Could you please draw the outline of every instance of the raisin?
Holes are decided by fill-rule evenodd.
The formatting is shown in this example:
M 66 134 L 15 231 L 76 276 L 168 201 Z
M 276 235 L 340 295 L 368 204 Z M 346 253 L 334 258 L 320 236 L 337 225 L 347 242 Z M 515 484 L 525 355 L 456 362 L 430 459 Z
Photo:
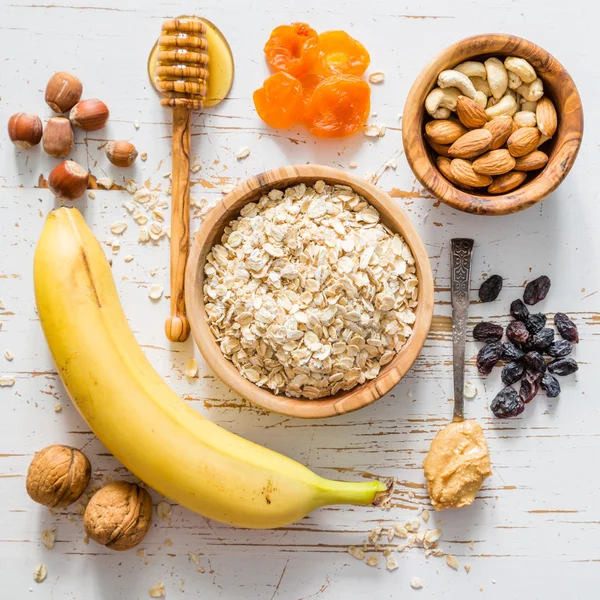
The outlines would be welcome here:
M 503 333 L 503 326 L 488 322 L 481 322 L 476 325 L 473 330 L 473 336 L 475 340 L 486 342 L 498 341 L 502 339 Z
M 523 377 L 521 383 L 519 394 L 520 399 L 525 403 L 529 403 L 535 396 L 538 393 L 543 375 L 540 371 L 534 371 L 530 369 L 526 369 Z
M 490 302 L 496 300 L 502 288 L 503 284 L 503 280 L 501 276 L 497 275 L 493 275 L 484 281 L 480 287 L 479 292 L 479 297 L 482 302 Z
M 545 360 L 539 352 L 535 351 L 532 351 L 525 354 L 524 359 L 523 359 L 525 363 L 531 370 L 543 373 L 546 371 L 547 367 Z
M 525 289 L 523 297 L 525 303 L 529 305 L 533 305 L 541 301 L 546 297 L 551 285 L 551 281 L 547 276 L 543 275 L 528 283 Z
M 505 360 L 513 361 L 522 359 L 524 357 L 525 353 L 511 342 L 504 342 L 502 345 L 502 358 Z
M 510 313 L 513 318 L 520 321 L 525 321 L 529 315 L 529 311 L 527 307 L 522 300 L 518 299 L 511 303 L 510 309 Z
M 549 347 L 554 340 L 554 330 L 550 328 L 543 328 L 530 338 L 529 342 L 534 349 L 542 351 Z
M 503 383 L 508 386 L 518 381 L 522 376 L 526 367 L 520 362 L 511 362 L 502 367 L 501 378 Z
M 548 368 L 549 372 L 553 374 L 561 376 L 565 376 L 573 373 L 578 370 L 578 366 L 576 361 L 572 358 L 559 358 L 549 363 Z
M 547 354 L 553 357 L 560 358 L 568 356 L 572 351 L 573 346 L 572 343 L 566 340 L 558 340 L 549 345 L 549 346 L 546 350 Z
M 546 391 L 547 397 L 552 398 L 558 397 L 561 391 L 559 382 L 554 376 L 549 374 L 545 374 L 541 381 L 541 385 L 542 389 Z
M 538 313 L 536 314 L 530 314 L 527 318 L 525 324 L 527 329 L 530 333 L 535 334 L 545 327 L 546 321 L 546 316 L 542 313 Z
M 514 388 L 510 387 L 506 387 L 497 394 L 490 406 L 491 411 L 496 417 L 501 418 L 516 417 L 524 411 L 525 405 Z
M 560 335 L 566 340 L 572 343 L 577 344 L 579 341 L 579 336 L 577 327 L 569 317 L 564 313 L 555 313 L 554 321 Z
M 526 327 L 522 322 L 518 321 L 511 321 L 508 325 L 506 330 L 506 334 L 509 340 L 515 344 L 522 344 L 526 342 L 529 337 L 529 333 Z
M 483 375 L 489 374 L 500 359 L 502 354 L 502 344 L 499 342 L 492 342 L 485 345 L 479 352 L 477 356 L 477 364 L 478 372 Z

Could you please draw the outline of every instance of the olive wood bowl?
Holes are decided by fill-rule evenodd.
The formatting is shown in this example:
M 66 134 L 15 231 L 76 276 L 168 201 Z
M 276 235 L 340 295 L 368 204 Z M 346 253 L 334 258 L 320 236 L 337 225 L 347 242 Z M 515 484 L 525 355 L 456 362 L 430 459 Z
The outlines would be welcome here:
M 433 310 L 434 295 L 433 280 L 429 259 L 422 240 L 404 212 L 386 193 L 365 181 L 333 168 L 313 165 L 285 167 L 262 173 L 247 180 L 226 196 L 210 211 L 200 229 L 194 236 L 186 271 L 185 292 L 186 305 L 193 335 L 199 349 L 209 366 L 226 385 L 246 399 L 262 407 L 284 415 L 305 418 L 323 418 L 344 414 L 369 405 L 391 390 L 409 370 L 422 348 L 430 328 Z M 233 364 L 224 357 L 208 325 L 204 306 L 203 285 L 206 256 L 215 243 L 219 243 L 225 227 L 238 216 L 242 207 L 274 188 L 283 189 L 302 182 L 312 186 L 318 179 L 330 184 L 342 184 L 350 186 L 380 211 L 382 222 L 393 231 L 401 234 L 411 249 L 415 260 L 419 285 L 418 304 L 413 332 L 400 352 L 384 367 L 376 378 L 354 388 L 319 400 L 297 399 L 275 394 L 267 389 L 259 387 L 244 378 Z
M 580 148 L 583 132 L 583 113 L 581 99 L 574 82 L 563 66 L 547 51 L 527 40 L 507 34 L 484 34 L 467 38 L 444 50 L 430 61 L 421 72 L 412 87 L 407 98 L 403 114 L 402 131 L 405 154 L 410 166 L 418 180 L 439 200 L 461 211 L 484 215 L 501 215 L 521 211 L 539 202 L 556 189 L 570 171 Z M 550 158 L 543 170 L 536 172 L 519 187 L 503 195 L 492 195 L 483 190 L 470 193 L 457 187 L 444 178 L 436 166 L 436 155 L 425 140 L 424 126 L 429 117 L 424 108 L 424 102 L 427 95 L 437 84 L 438 74 L 443 70 L 452 68 L 466 60 L 484 60 L 491 56 L 516 56 L 526 59 L 533 66 L 544 85 L 544 92 L 553 102 L 558 114 L 558 128 L 552 140 L 541 147 Z

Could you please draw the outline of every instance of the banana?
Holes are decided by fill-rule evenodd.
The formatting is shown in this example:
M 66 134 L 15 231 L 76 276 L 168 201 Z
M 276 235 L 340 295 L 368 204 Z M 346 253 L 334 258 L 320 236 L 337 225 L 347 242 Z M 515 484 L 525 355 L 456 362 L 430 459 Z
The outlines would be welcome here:
M 140 479 L 166 497 L 201 515 L 231 525 L 250 528 L 274 528 L 289 524 L 305 516 L 317 507 L 334 504 L 377 504 L 390 493 L 387 485 L 378 481 L 357 483 L 328 480 L 289 458 L 239 437 L 202 417 L 175 394 L 152 367 L 134 338 L 120 304 L 110 267 L 100 246 L 77 209 L 61 207 L 49 214 L 35 252 L 34 265 L 35 296 L 42 327 L 59 374 L 71 399 L 91 429 L 112 454 Z

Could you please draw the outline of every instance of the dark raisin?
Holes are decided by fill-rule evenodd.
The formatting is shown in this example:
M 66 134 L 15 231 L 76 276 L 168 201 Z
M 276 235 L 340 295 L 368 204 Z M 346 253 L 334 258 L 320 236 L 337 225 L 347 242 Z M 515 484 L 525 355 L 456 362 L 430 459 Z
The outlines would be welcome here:
M 481 322 L 476 325 L 473 330 L 473 336 L 475 340 L 486 342 L 498 341 L 501 340 L 504 331 L 502 326 L 489 322 Z
M 522 344 L 526 342 L 529 337 L 529 333 L 526 327 L 522 322 L 518 321 L 511 321 L 508 325 L 506 330 L 506 334 L 509 340 L 515 344 Z
M 539 352 L 535 351 L 526 353 L 523 360 L 529 369 L 542 373 L 546 372 L 547 366 L 545 360 Z
M 525 403 L 529 403 L 535 396 L 538 393 L 543 375 L 540 371 L 534 371 L 530 369 L 526 369 L 523 377 L 521 380 L 521 384 L 519 394 L 520 399 Z
M 525 324 L 527 329 L 530 333 L 535 334 L 545 327 L 546 321 L 546 316 L 542 313 L 538 313 L 536 314 L 530 314 L 527 318 Z
M 546 297 L 551 285 L 550 279 L 546 276 L 541 276 L 536 279 L 528 283 L 525 289 L 523 297 L 525 303 L 529 305 L 533 305 L 541 301 Z
M 520 321 L 525 321 L 529 314 L 529 310 L 522 300 L 518 299 L 511 303 L 510 309 L 510 313 L 513 318 Z
M 499 342 L 492 342 L 485 345 L 479 352 L 477 356 L 477 364 L 478 372 L 483 375 L 489 374 L 500 359 L 502 354 L 502 344 Z
M 529 343 L 531 343 L 532 348 L 537 350 L 542 351 L 549 347 L 554 340 L 554 330 L 550 328 L 543 328 L 529 339 Z
M 559 358 L 549 363 L 548 369 L 551 373 L 556 375 L 563 376 L 570 375 L 578 370 L 578 366 L 576 361 L 572 358 Z
M 503 280 L 501 276 L 497 275 L 493 275 L 484 281 L 480 287 L 479 292 L 479 297 L 482 302 L 490 302 L 496 300 L 502 288 L 503 284 Z
M 559 382 L 554 376 L 549 374 L 545 374 L 541 381 L 541 385 L 542 389 L 546 391 L 547 397 L 552 398 L 558 397 L 561 391 Z
M 549 347 L 544 351 L 549 355 L 553 357 L 560 358 L 568 356 L 572 351 L 573 346 L 571 342 L 566 340 L 558 340 L 549 345 Z
M 491 411 L 496 417 L 501 418 L 515 417 L 522 413 L 525 407 L 523 402 L 514 388 L 510 387 L 506 387 L 497 394 L 490 406 Z
M 577 326 L 569 318 L 565 313 L 559 313 L 561 312 L 555 314 L 554 321 L 557 328 L 561 336 L 566 340 L 575 344 L 579 343 L 579 338 Z
M 519 360 L 524 357 L 525 353 L 511 342 L 504 342 L 502 345 L 502 357 L 504 360 L 513 361 Z
M 511 362 L 502 367 L 501 378 L 503 383 L 508 386 L 518 381 L 522 376 L 524 372 L 525 368 L 524 364 L 520 362 Z

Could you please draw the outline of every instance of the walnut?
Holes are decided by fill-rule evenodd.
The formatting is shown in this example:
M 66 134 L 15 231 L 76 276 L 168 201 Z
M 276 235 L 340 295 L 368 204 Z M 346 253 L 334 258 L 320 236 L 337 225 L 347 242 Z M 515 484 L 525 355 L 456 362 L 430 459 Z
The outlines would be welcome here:
M 80 450 L 67 446 L 55 444 L 47 447 L 37 453 L 34 457 L 29 468 L 26 481 L 26 488 L 29 495 L 34 501 L 51 508 L 63 508 L 75 502 L 83 493 L 89 482 L 91 474 L 91 466 L 89 460 Z
M 147 491 L 135 484 L 123 481 L 109 483 L 94 494 L 87 505 L 84 516 L 84 525 L 86 534 L 95 541 L 113 550 L 122 551 L 130 549 L 139 544 L 145 536 L 151 524 L 152 516 L 152 501 Z

